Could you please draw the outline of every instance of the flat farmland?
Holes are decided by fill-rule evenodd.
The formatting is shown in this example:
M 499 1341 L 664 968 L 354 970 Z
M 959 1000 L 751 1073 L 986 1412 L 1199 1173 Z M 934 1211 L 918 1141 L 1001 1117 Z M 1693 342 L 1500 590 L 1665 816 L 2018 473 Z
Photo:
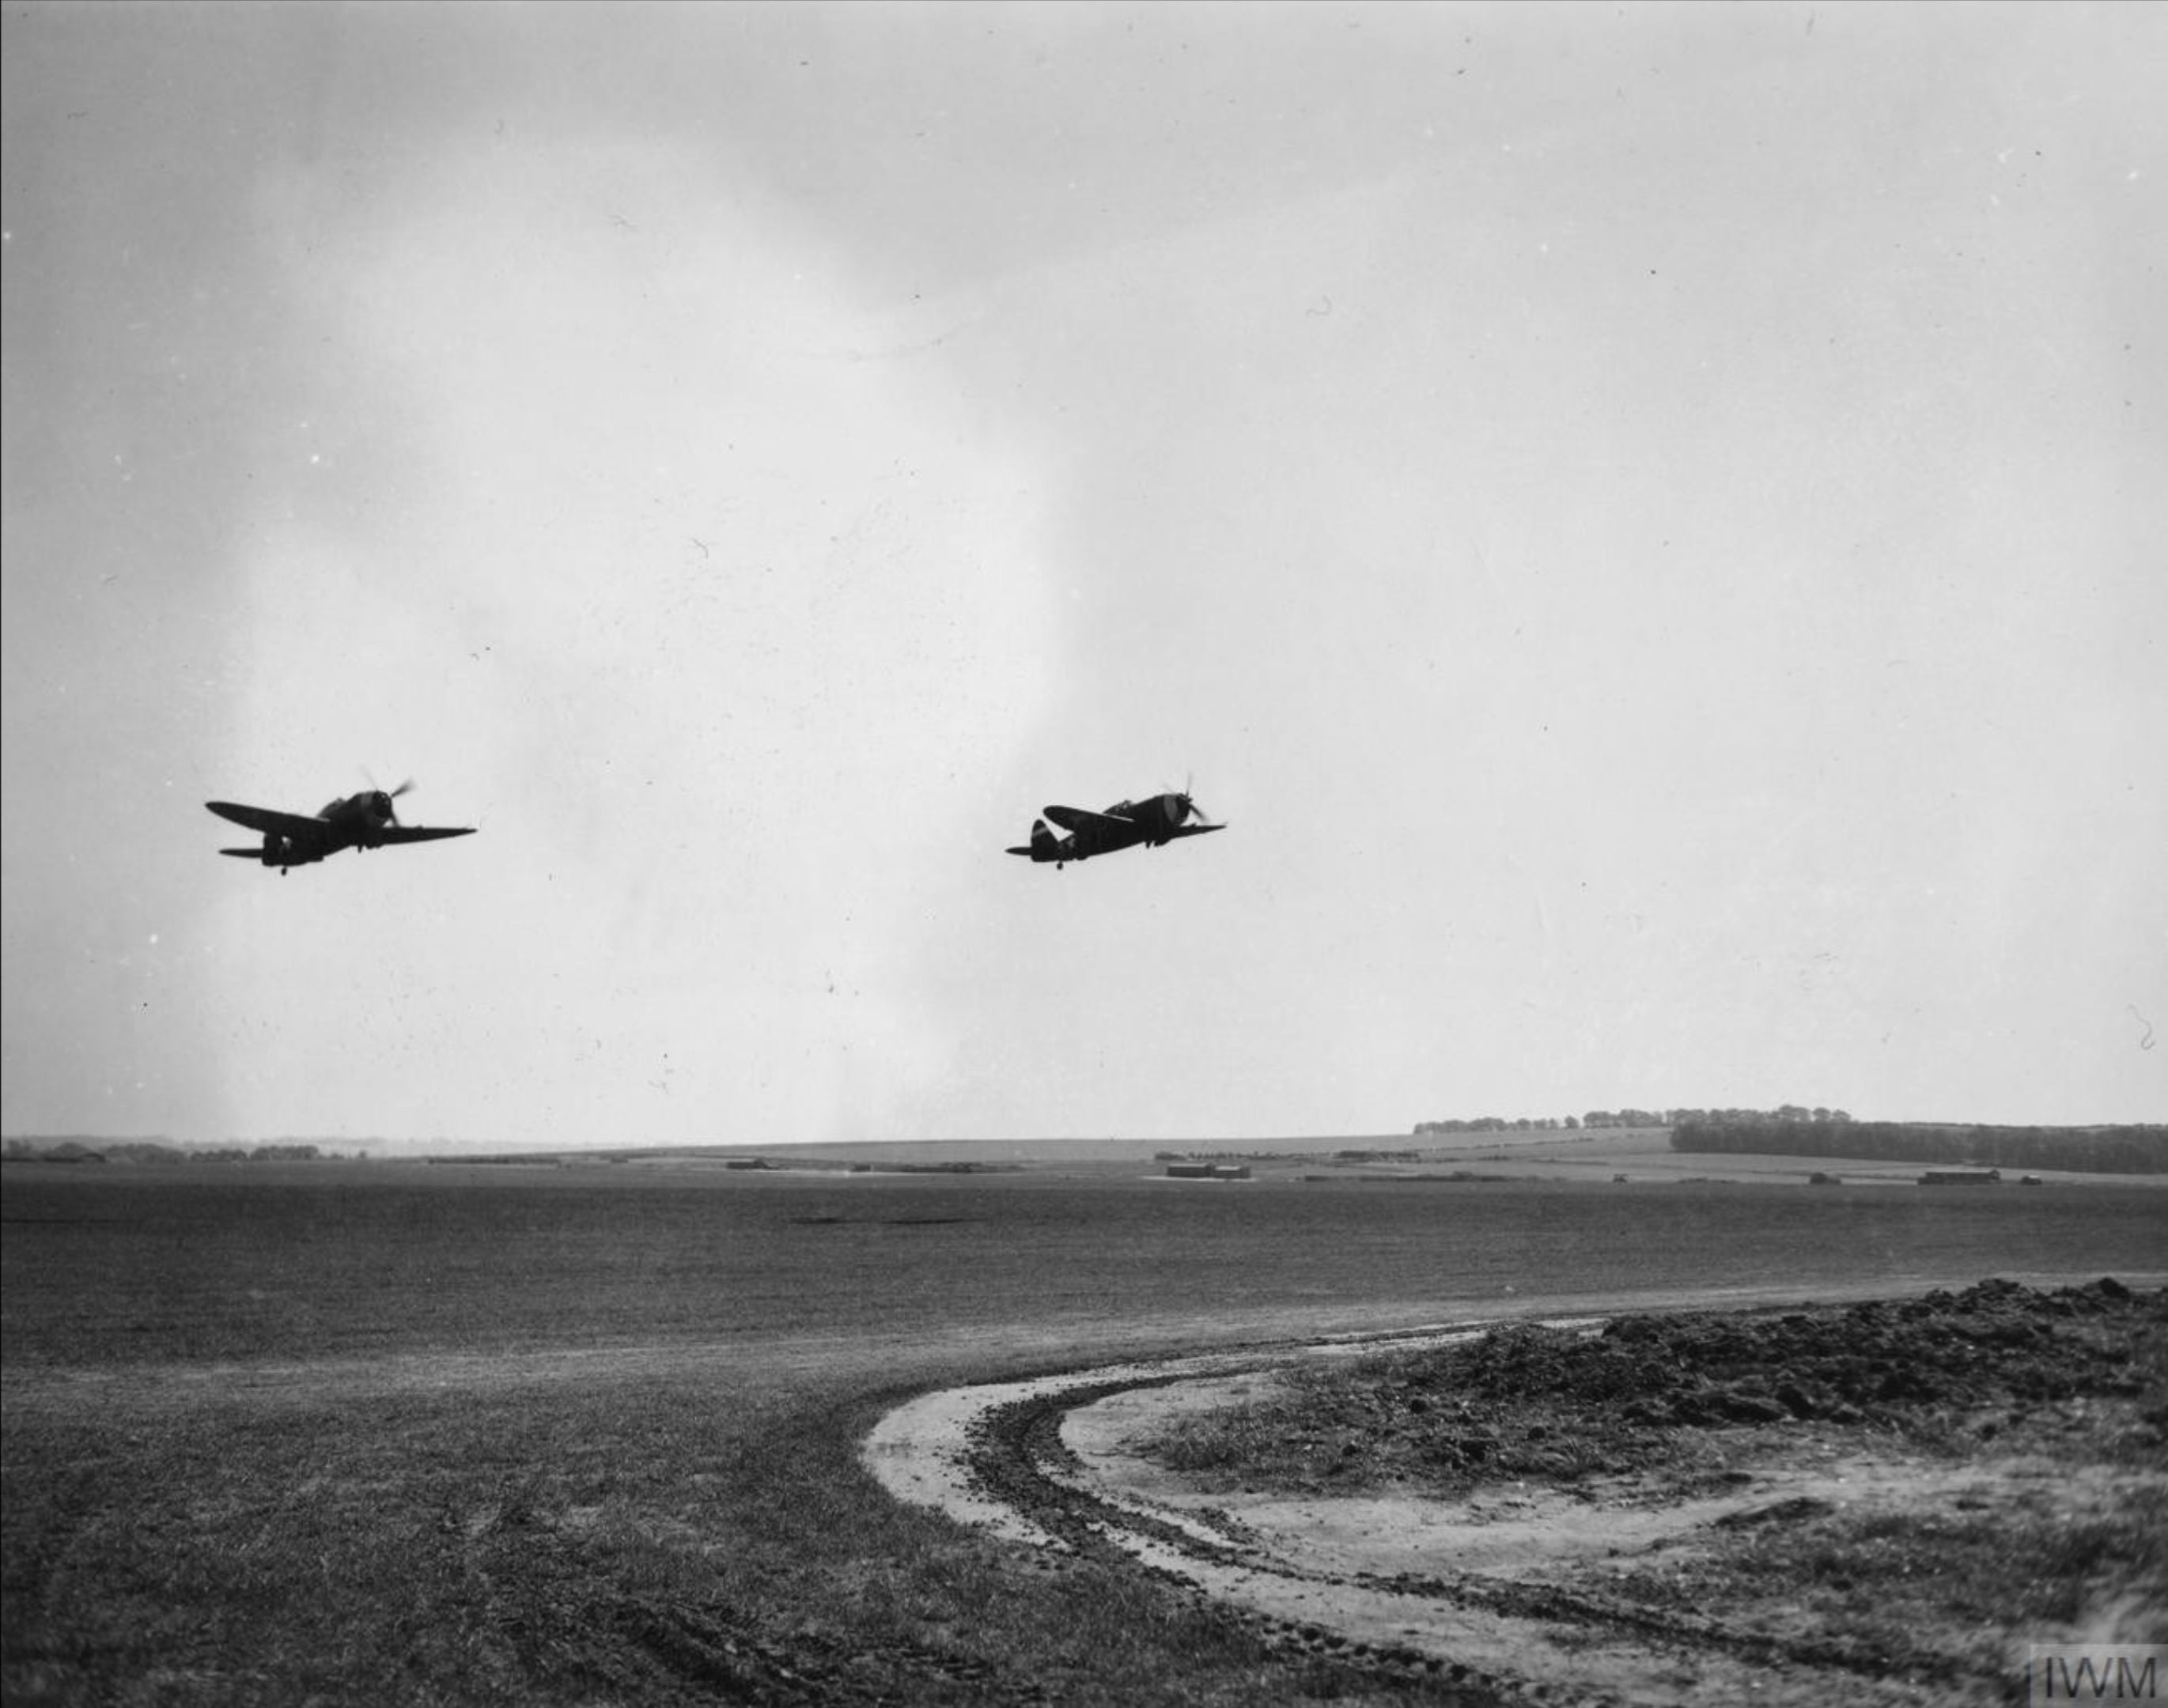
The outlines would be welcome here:
M 1080 1366 L 1107 1358 L 1458 1319 L 1686 1301 L 1851 1298 L 1983 1279 L 2155 1274 L 2168 1246 L 2168 1193 L 2102 1186 L 1938 1191 L 1767 1184 L 1163 1180 L 1037 1171 L 970 1176 L 368 1164 L 124 1169 L 11 1164 L 1 1176 L 0 1401 L 4 1401 L 5 1699 L 15 1702 L 1256 1701 L 1479 1700 L 1437 1681 L 1378 1681 L 1320 1658 L 1292 1662 L 1235 1617 L 1102 1562 L 1046 1563 L 886 1498 L 858 1463 L 858 1443 L 886 1404 L 927 1387 Z

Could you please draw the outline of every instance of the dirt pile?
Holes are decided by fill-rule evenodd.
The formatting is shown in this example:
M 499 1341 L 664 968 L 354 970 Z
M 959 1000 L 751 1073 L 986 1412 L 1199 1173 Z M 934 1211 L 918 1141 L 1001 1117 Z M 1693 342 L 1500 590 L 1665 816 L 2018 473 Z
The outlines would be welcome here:
M 1239 1403 L 1189 1412 L 1130 1436 L 1127 1450 L 1225 1507 L 1265 1546 L 1329 1535 L 1336 1521 L 1409 1538 L 1400 1547 L 1344 1548 L 1334 1571 L 1348 1594 L 1384 1588 L 1438 1610 L 1406 1620 L 1459 1657 L 1486 1652 L 1474 1609 L 1504 1621 L 1490 1642 L 1501 1672 L 1579 1690 L 1607 1676 L 1619 1700 L 1736 1700 L 1742 1680 L 1767 1702 L 1825 1701 L 1838 1683 L 1857 1700 L 1993 1700 L 2029 1641 L 2168 1642 L 2168 1289 L 2139 1292 L 2108 1280 L 2048 1292 L 1997 1280 L 1908 1299 L 1775 1311 L 1630 1315 L 1591 1329 L 1517 1323 L 1459 1340 L 1350 1363 L 1290 1367 L 1275 1385 Z M 1692 1689 L 1662 1674 L 1663 1655 L 1692 1655 Z
M 1449 1493 L 1501 1479 L 1571 1480 L 1603 1473 L 1673 1467 L 1682 1474 L 1722 1456 L 1708 1433 L 1815 1423 L 1894 1435 L 1917 1445 L 1991 1441 L 2005 1432 L 2050 1425 L 2089 1400 L 2140 1401 L 2088 1419 L 2095 1451 L 2112 1462 L 2158 1462 L 2168 1451 L 2168 1292 L 2137 1293 L 2111 1279 L 2046 1293 L 2001 1280 L 1911 1299 L 1762 1314 L 1708 1312 L 1618 1317 L 1594 1334 L 1534 1324 L 1505 1325 L 1464 1343 L 1384 1358 L 1353 1371 L 1300 1371 L 1268 1408 L 1197 1420 L 1172 1432 L 1156 1454 L 1172 1469 L 1238 1483 L 1305 1488 L 1384 1483 Z

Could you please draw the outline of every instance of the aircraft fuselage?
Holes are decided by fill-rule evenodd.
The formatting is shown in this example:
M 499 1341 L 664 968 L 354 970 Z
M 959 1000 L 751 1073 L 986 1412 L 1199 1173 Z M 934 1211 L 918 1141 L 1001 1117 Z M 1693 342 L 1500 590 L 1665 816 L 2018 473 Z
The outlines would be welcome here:
M 1053 804 L 1044 809 L 1044 817 L 1034 822 L 1029 844 L 1008 849 L 1007 852 L 1059 867 L 1140 846 L 1157 847 L 1178 838 L 1207 833 L 1223 826 L 1188 822 L 1199 815 L 1188 795 L 1168 791 L 1139 801 L 1122 801 L 1097 814 Z M 1057 835 L 1048 820 L 1068 834 Z
M 215 814 L 262 833 L 262 848 L 221 850 L 230 857 L 258 859 L 263 865 L 284 872 L 292 867 L 316 863 L 348 848 L 370 850 L 396 843 L 430 841 L 472 833 L 465 829 L 428 829 L 401 825 L 396 819 L 391 793 L 374 789 L 330 802 L 311 817 L 222 802 L 205 804 Z

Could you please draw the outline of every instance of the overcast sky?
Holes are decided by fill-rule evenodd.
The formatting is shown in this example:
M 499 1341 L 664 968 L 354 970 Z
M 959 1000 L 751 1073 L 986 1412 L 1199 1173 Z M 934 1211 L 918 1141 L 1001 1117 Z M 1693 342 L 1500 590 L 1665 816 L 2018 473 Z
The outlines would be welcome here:
M 1438 1117 L 1793 1101 L 1885 1118 L 2089 1122 L 2168 1116 L 2168 458 L 2166 9 L 2139 5 L 16 5 L 4 17 L 4 1122 L 8 1133 L 443 1138 L 476 1144 L 1387 1133 Z M 404 817 L 481 834 L 275 874 L 214 851 L 246 840 L 206 798 L 298 809 L 412 774 Z M 1189 780 L 1225 834 L 1056 871 L 1003 856 L 1047 803 L 1100 808 Z

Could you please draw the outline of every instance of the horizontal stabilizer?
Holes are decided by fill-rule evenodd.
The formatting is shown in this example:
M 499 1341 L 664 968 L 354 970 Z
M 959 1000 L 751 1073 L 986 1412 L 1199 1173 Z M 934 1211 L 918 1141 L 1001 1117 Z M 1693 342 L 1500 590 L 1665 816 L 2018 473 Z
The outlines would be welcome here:
M 1029 845 L 1009 847 L 1006 851 L 1043 863 L 1050 861 L 1060 862 L 1068 857 L 1073 857 L 1073 851 L 1069 844 L 1055 837 L 1043 818 L 1034 821 Z

